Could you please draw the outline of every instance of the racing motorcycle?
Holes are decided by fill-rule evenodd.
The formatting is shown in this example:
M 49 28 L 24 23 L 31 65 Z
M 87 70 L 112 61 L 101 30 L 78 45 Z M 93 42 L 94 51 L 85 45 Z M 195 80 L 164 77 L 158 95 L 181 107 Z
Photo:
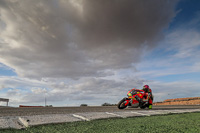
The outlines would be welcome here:
M 144 99 L 143 98 L 146 96 L 144 91 L 142 90 L 137 89 L 133 89 L 133 90 L 129 91 L 127 94 L 128 97 L 124 97 L 121 101 L 120 100 L 117 106 L 119 109 L 125 109 L 127 107 L 136 108 L 140 107 L 142 109 L 146 109 L 144 108 L 149 107 L 148 100 L 150 96 L 149 93 L 146 99 Z M 143 103 L 144 104 L 139 104 L 139 99 L 142 99 L 143 99 Z M 131 91 L 132 91 L 132 97 L 128 95 Z

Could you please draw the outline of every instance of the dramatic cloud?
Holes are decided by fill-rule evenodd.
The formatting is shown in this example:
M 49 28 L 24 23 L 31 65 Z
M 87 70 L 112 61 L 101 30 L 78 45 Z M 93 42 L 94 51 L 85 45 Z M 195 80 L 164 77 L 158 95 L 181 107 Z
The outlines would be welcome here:
M 156 101 L 163 100 L 172 89 L 160 92 L 163 83 L 154 81 L 149 81 L 148 77 L 163 75 L 167 75 L 169 71 L 164 72 L 157 70 L 149 72 L 148 67 L 156 68 L 160 65 L 166 64 L 166 60 L 159 59 L 148 60 L 147 65 L 141 61 L 141 57 L 147 54 L 159 44 L 159 42 L 164 40 L 164 31 L 176 15 L 175 8 L 177 1 L 155 0 L 90 0 L 50 0 L 46 1 L 42 0 L 0 0 L 0 68 L 8 69 L 8 71 L 12 71 L 12 77 L 0 76 L 0 97 L 9 98 L 11 106 L 18 106 L 19 104 L 44 105 L 44 98 L 47 97 L 48 104 L 58 105 L 78 105 L 85 103 L 92 105 L 100 105 L 105 102 L 116 103 L 126 95 L 127 91 L 134 87 L 140 88 L 145 84 L 149 84 L 155 93 Z M 193 48 L 198 46 L 194 43 L 194 46 L 190 47 L 185 44 L 181 44 L 176 40 L 181 40 L 181 29 L 167 36 L 170 42 L 166 45 L 177 50 L 173 56 L 175 59 L 183 57 L 180 54 L 190 49 L 185 56 L 189 57 L 193 56 L 192 52 L 197 52 Z M 178 86 L 183 82 L 175 82 L 171 84 L 165 83 L 165 89 L 174 85 Z M 192 36 L 197 35 L 192 42 L 198 41 L 199 35 L 197 32 L 193 32 Z M 193 68 L 198 71 L 199 62 L 196 62 Z M 169 60 L 168 65 L 171 66 L 177 60 Z M 185 39 L 189 38 L 190 33 L 184 35 Z M 176 68 L 169 72 L 176 72 Z M 190 82 L 184 84 L 188 87 Z M 184 71 L 188 68 L 184 66 Z M 173 40 L 174 35 L 177 39 Z M 174 44 L 178 46 L 171 47 Z M 18 74 L 15 77 L 13 73 Z M 197 22 L 196 19 L 193 23 Z
M 98 0 L 56 0 L 40 1 L 26 0 L 1 0 L 0 5 L 0 29 L 0 41 L 2 42 L 0 45 L 0 62 L 14 69 L 17 74 L 22 77 L 41 78 L 47 77 L 58 78 L 66 77 L 71 78 L 76 78 L 92 76 L 98 77 L 102 77 L 113 74 L 112 70 L 114 70 L 133 67 L 131 66 L 140 60 L 143 49 L 147 50 L 155 46 L 156 44 L 163 36 L 162 32 L 168 25 L 172 19 L 176 14 L 174 8 L 177 1 L 155 0 L 143 1 L 145 0 L 104 0 L 106 1 Z

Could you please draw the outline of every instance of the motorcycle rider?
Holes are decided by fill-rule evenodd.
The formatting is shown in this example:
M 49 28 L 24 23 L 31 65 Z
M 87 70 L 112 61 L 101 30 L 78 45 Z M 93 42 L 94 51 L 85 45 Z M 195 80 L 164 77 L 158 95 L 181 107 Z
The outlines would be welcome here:
M 145 97 L 148 101 L 149 107 L 149 109 L 152 109 L 152 105 L 153 99 L 152 91 L 149 87 L 148 85 L 144 85 L 142 90 L 146 93 L 144 93 L 144 99 Z M 141 106 L 145 103 L 142 98 L 138 97 L 140 96 L 135 96 L 136 100 L 138 101 L 140 106 Z M 135 88 L 133 89 L 130 91 L 129 90 L 128 96 L 132 97 L 133 99 L 132 95 L 133 97 L 133 91 Z
M 148 99 L 149 109 L 152 109 L 153 98 L 152 91 L 149 87 L 149 85 L 144 85 L 143 88 L 143 90 L 145 93 L 144 97 L 147 99 Z

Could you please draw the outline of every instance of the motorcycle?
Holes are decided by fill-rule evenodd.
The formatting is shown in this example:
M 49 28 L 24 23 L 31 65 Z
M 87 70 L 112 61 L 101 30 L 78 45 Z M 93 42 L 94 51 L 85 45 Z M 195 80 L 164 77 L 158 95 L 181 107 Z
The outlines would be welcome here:
M 145 92 L 142 90 L 137 89 L 133 89 L 133 90 L 129 91 L 127 94 L 128 97 L 125 97 L 120 101 L 119 102 L 117 105 L 118 108 L 121 109 L 125 109 L 127 107 L 136 108 L 140 107 L 142 109 L 146 109 L 144 108 L 149 107 L 148 100 L 150 96 L 149 93 L 146 99 L 144 99 L 143 98 L 146 96 Z M 142 99 L 143 99 L 143 103 L 144 104 L 139 104 L 139 99 Z M 131 91 L 132 91 L 132 97 L 128 95 Z

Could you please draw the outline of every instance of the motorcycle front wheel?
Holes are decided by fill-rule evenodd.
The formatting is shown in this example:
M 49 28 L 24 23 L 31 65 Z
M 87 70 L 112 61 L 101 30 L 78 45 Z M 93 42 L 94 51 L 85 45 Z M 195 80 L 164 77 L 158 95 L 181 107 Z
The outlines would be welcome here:
M 123 99 L 119 102 L 117 106 L 119 109 L 123 109 L 127 107 L 127 105 L 125 105 L 126 99 L 125 98 Z

